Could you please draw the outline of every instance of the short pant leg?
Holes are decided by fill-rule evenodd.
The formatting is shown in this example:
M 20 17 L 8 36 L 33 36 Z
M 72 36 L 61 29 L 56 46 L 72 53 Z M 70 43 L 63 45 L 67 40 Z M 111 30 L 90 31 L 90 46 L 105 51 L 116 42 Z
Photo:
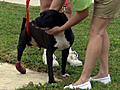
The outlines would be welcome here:
M 120 5 L 120 0 L 95 0 L 94 5 L 94 11 L 93 15 L 96 17 L 109 18 L 113 18 L 118 16 L 119 15 Z

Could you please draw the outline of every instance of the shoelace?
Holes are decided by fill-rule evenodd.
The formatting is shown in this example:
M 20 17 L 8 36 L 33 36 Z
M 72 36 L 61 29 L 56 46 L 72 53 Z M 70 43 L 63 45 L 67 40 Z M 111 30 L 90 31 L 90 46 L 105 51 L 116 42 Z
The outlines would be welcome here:
M 71 53 L 70 51 L 70 58 L 74 60 L 78 60 L 78 55 L 76 51 L 72 51 Z

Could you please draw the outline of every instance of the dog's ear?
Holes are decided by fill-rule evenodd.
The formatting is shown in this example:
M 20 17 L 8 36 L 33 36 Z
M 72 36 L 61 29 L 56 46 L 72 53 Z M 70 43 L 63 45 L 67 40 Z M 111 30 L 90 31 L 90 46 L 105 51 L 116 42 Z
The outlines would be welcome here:
M 41 12 L 40 11 L 40 16 L 46 12 L 51 10 L 45 10 Z
M 63 13 L 61 13 L 61 19 L 63 23 L 66 23 L 68 20 L 67 16 Z
M 45 9 L 44 11 L 40 12 L 40 16 L 46 11 Z
M 45 12 L 45 11 L 41 12 L 40 11 L 40 16 Z

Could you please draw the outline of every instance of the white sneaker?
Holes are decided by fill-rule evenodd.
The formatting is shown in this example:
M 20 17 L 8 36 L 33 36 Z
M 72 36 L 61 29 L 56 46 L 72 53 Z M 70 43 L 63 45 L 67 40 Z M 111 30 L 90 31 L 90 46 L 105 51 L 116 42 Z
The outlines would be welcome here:
M 53 53 L 53 68 L 55 66 L 59 66 L 59 64 L 56 59 L 56 57 Z M 47 64 L 47 59 L 46 54 L 43 54 L 43 62 L 46 66 Z
M 79 60 L 78 59 L 78 55 L 76 51 L 70 51 L 68 56 L 67 61 L 68 63 L 69 61 L 70 65 L 75 66 L 82 66 L 82 62 Z
M 111 78 L 109 73 L 107 77 L 106 77 L 94 79 L 91 77 L 90 80 L 93 81 L 98 81 L 102 83 L 107 84 L 111 82 Z
M 71 83 L 69 86 L 65 86 L 64 89 L 78 89 L 76 88 L 81 89 L 91 89 L 91 84 L 89 80 L 88 82 L 75 86 L 74 87 Z

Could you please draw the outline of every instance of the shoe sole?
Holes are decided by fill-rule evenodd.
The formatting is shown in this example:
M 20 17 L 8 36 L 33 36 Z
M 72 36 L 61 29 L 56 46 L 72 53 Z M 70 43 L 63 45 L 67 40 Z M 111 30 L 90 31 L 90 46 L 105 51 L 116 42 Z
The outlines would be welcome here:
M 77 64 L 75 65 L 70 63 L 71 66 L 82 66 L 82 64 Z

